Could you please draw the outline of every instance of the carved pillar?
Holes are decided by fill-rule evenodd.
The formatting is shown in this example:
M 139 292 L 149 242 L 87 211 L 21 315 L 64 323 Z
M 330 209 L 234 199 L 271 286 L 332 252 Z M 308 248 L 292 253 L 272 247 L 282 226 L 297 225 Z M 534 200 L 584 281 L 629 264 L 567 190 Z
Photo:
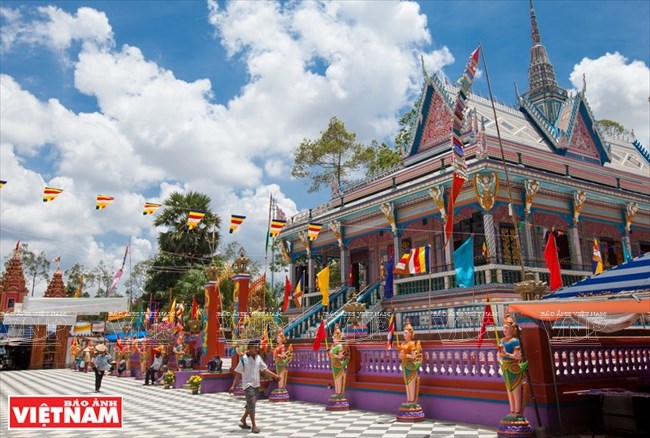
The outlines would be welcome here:
M 485 237 L 491 262 L 495 262 L 498 260 L 497 255 L 497 246 L 495 236 L 495 229 L 492 209 L 495 203 L 499 188 L 499 176 L 494 172 L 479 174 L 474 175 L 473 179 L 475 192 L 480 206 L 484 209 L 483 217 Z
M 497 252 L 497 246 L 495 229 L 493 211 L 483 212 L 483 217 L 485 237 L 487 245 L 489 257 L 491 263 L 498 263 Z
M 584 264 L 581 251 L 579 231 L 579 219 L 581 211 L 584 206 L 587 197 L 587 193 L 583 191 L 575 191 L 573 201 L 573 225 L 570 230 L 572 253 L 571 257 L 573 266 L 578 265 L 582 266 Z
M 528 215 L 524 220 L 524 226 L 520 233 L 521 233 L 522 247 L 523 255 L 524 259 L 528 261 L 528 265 L 532 261 L 533 257 L 533 237 L 531 231 L 531 227 L 530 218 Z

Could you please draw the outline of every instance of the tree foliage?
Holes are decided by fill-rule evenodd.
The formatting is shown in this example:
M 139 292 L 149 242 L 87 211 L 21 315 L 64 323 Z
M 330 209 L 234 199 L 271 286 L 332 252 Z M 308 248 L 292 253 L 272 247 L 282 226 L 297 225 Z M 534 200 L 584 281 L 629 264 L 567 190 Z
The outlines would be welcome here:
M 372 152 L 371 159 L 368 164 L 366 175 L 371 176 L 389 169 L 393 167 L 399 163 L 401 159 L 401 155 L 398 149 L 392 149 L 384 143 L 379 144 L 376 140 L 373 140 L 370 147 Z
M 320 138 L 313 140 L 304 139 L 294 151 L 294 164 L 291 171 L 293 177 L 312 180 L 307 191 L 316 193 L 323 185 L 327 185 L 334 181 L 339 187 L 350 179 L 351 174 L 367 164 L 373 158 L 370 149 L 361 144 L 356 142 L 356 134 L 347 131 L 343 122 L 336 117 L 332 117 L 326 130 L 321 132 Z
M 618 135 L 622 134 L 626 132 L 626 130 L 624 126 L 618 122 L 606 119 L 602 119 L 597 121 L 598 124 L 604 133 L 614 137 Z
M 43 251 L 37 254 L 28 249 L 28 243 L 21 243 L 20 250 L 24 274 L 31 284 L 31 294 L 33 297 L 35 286 L 41 281 L 48 282 L 49 276 L 50 262 Z

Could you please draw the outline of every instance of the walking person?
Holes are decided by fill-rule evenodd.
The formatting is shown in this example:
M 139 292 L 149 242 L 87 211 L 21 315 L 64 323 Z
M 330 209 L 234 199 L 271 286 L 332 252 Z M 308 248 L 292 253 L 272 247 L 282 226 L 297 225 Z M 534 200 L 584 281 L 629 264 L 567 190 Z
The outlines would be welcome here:
M 260 433 L 260 429 L 256 425 L 255 412 L 255 408 L 260 385 L 260 372 L 263 372 L 277 381 L 279 381 L 280 377 L 268 369 L 262 358 L 258 355 L 259 341 L 255 340 L 249 344 L 247 353 L 241 356 L 238 364 L 235 370 L 235 377 L 229 392 L 232 393 L 240 380 L 242 380 L 242 386 L 244 390 L 246 400 L 245 411 L 238 426 L 242 429 L 251 429 L 251 433 Z M 246 419 L 250 415 L 251 427 L 247 424 Z
M 100 392 L 102 380 L 106 370 L 110 368 L 111 356 L 108 354 L 106 345 L 102 344 L 99 344 L 94 348 L 97 353 L 95 357 L 92 362 L 92 367 L 94 371 L 95 375 L 95 392 Z
M 156 378 L 156 373 L 162 368 L 163 364 L 163 358 L 161 353 L 157 352 L 153 360 L 152 365 L 148 369 L 145 376 L 145 381 L 144 386 L 148 386 L 150 383 L 155 384 Z

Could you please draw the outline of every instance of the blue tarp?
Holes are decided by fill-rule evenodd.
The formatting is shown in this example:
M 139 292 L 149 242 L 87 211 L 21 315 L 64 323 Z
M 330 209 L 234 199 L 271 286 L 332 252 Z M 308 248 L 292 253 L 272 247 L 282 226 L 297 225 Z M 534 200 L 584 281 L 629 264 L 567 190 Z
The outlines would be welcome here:
M 126 333 L 126 334 L 122 332 L 107 334 L 105 337 L 106 341 L 111 342 L 116 342 L 119 337 L 119 339 L 132 338 L 137 338 L 137 339 L 145 337 L 147 333 L 146 331 L 140 331 L 136 332 L 130 332 Z
M 578 296 L 586 296 L 610 293 L 631 292 L 650 289 L 650 252 L 642 255 L 626 263 L 621 264 L 597 275 L 587 278 L 572 285 L 565 287 L 543 297 L 544 299 L 551 298 L 566 298 Z

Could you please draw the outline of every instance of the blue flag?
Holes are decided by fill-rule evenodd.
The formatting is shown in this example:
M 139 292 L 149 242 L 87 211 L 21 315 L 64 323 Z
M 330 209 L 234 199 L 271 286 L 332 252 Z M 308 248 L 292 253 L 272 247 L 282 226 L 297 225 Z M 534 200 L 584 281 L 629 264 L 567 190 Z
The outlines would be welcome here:
M 453 256 L 455 268 L 457 287 L 469 287 L 475 285 L 474 276 L 473 237 L 469 237 L 456 251 L 455 249 Z
M 384 289 L 384 298 L 389 299 L 393 297 L 393 280 L 394 276 L 393 272 L 394 268 L 394 256 L 389 259 L 386 265 L 386 275 Z
M 624 258 L 624 262 L 628 262 L 632 260 L 632 257 L 629 250 L 627 243 L 624 240 L 622 243 L 623 254 Z

